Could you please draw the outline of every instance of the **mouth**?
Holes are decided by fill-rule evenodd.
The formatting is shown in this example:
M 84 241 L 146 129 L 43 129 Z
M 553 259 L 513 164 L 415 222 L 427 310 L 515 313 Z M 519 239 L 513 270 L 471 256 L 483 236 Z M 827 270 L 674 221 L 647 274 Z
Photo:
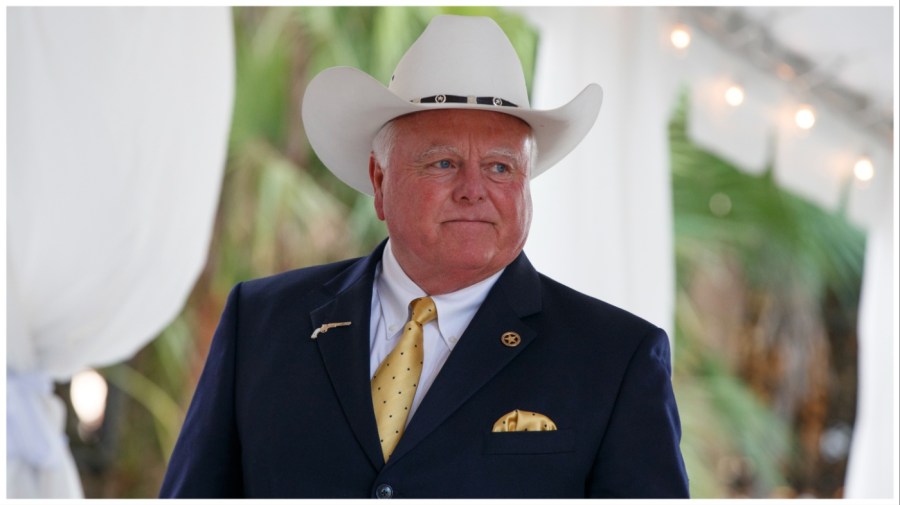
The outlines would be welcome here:
M 493 223 L 492 221 L 480 219 L 452 219 L 443 222 L 442 224 L 487 224 L 492 225 Z

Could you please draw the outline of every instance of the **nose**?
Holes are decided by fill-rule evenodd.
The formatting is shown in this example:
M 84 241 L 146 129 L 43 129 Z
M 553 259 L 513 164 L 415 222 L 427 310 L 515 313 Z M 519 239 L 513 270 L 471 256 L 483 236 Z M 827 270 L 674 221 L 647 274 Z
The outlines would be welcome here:
M 456 183 L 453 195 L 455 201 L 459 203 L 476 203 L 484 200 L 486 196 L 485 177 L 476 160 L 463 165 L 465 166 L 457 172 Z

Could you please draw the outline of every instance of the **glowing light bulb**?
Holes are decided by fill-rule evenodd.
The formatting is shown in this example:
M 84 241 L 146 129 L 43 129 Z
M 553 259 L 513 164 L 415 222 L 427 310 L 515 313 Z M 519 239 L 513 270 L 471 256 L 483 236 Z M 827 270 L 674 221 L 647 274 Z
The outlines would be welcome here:
M 674 47 L 678 49 L 685 49 L 691 44 L 691 37 L 690 32 L 686 26 L 682 25 L 678 25 L 672 29 L 670 36 L 670 40 Z
M 732 85 L 726 90 L 725 95 L 725 99 L 728 104 L 732 106 L 736 107 L 742 104 L 745 96 L 744 91 L 742 87 L 737 85 Z
M 805 130 L 812 128 L 816 121 L 815 113 L 811 106 L 807 105 L 802 105 L 795 114 L 795 121 L 798 127 Z
M 73 407 L 82 425 L 89 429 L 97 429 L 102 422 L 107 400 L 108 386 L 104 378 L 96 370 L 88 369 L 75 375 L 72 379 L 70 389 L 70 395 Z
M 874 177 L 874 167 L 870 159 L 864 156 L 859 159 L 854 165 L 854 174 L 856 178 L 862 182 L 868 182 Z

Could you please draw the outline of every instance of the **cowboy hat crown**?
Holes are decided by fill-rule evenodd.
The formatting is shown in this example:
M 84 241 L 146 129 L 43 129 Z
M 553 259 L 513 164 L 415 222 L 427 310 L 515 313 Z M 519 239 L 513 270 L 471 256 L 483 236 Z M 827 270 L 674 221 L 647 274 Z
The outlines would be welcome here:
M 513 47 L 499 26 L 491 18 L 443 15 L 434 18 L 401 59 L 387 87 L 360 70 L 350 67 L 332 67 L 321 72 L 309 83 L 302 102 L 302 118 L 311 146 L 324 164 L 340 179 L 358 191 L 371 195 L 373 191 L 367 169 L 373 138 L 386 123 L 402 115 L 428 110 L 454 108 L 485 110 L 504 113 L 520 118 L 531 126 L 538 153 L 530 177 L 537 176 L 568 154 L 583 138 L 595 122 L 602 100 L 602 91 L 599 85 L 592 83 L 567 104 L 553 110 L 533 110 L 530 106 L 522 67 Z

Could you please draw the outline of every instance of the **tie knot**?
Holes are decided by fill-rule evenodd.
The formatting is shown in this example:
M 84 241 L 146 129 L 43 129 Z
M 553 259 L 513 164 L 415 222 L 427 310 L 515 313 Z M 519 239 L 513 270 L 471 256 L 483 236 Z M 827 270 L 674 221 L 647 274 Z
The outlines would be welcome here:
M 431 297 L 424 297 L 413 300 L 410 304 L 411 316 L 411 320 L 423 325 L 437 318 L 437 309 Z

